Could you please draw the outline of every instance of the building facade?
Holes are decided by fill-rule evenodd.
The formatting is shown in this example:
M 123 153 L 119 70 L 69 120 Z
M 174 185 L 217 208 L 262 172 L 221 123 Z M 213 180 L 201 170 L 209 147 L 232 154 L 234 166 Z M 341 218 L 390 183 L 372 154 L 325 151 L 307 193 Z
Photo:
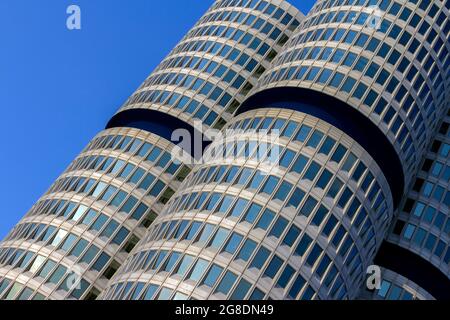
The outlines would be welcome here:
M 412 187 L 419 168 L 448 108 L 448 44 L 448 10 L 443 3 L 396 1 L 319 1 L 303 21 L 298 31 L 274 60 L 272 67 L 264 73 L 258 86 L 251 93 L 227 128 L 241 130 L 224 142 L 232 151 L 225 150 L 223 159 L 196 166 L 182 186 L 165 208 L 144 239 L 112 281 L 103 299 L 354 299 L 359 298 L 367 276 L 366 270 L 376 261 L 396 260 L 395 252 L 384 243 L 406 193 Z M 254 130 L 280 130 L 280 162 L 273 168 L 254 155 L 263 143 Z M 400 282 L 405 278 L 385 268 L 381 293 L 389 280 Z M 418 294 L 397 295 L 399 299 L 432 297 L 416 285 Z M 443 271 L 444 285 L 448 288 L 448 271 Z
M 450 177 L 449 151 L 450 147 L 449 111 L 447 110 L 439 129 L 427 152 L 413 186 L 403 200 L 396 222 L 392 224 L 390 233 L 384 246 L 375 261 L 382 266 L 387 267 L 421 286 L 437 299 L 448 299 L 448 289 L 447 285 L 450 259 L 449 237 L 450 233 L 450 217 L 449 213 L 450 199 L 450 189 L 449 185 Z M 397 256 L 395 260 L 390 257 Z
M 191 169 L 193 162 L 187 149 L 181 158 L 172 158 L 174 145 L 171 138 L 174 131 L 181 128 L 193 133 L 195 120 L 201 121 L 204 127 L 220 128 L 228 121 L 297 27 L 302 16 L 299 11 L 283 1 L 217 1 L 169 54 L 109 122 L 105 131 L 98 134 L 2 242 L 0 246 L 0 299 L 95 299 L 107 285 L 108 281 L 124 261 Z
M 449 1 L 413 0 L 319 0 L 306 17 L 284 0 L 223 0 L 216 2 L 110 121 L 106 130 L 97 136 L 0 245 L 0 299 L 141 299 L 145 300 L 186 299 L 293 299 L 448 299 L 450 286 L 449 257 L 449 178 L 450 26 Z M 194 165 L 198 154 L 190 150 L 189 157 L 174 157 L 173 131 L 182 128 L 193 134 L 209 128 L 221 129 L 225 138 L 198 147 L 214 157 Z M 381 267 L 380 288 L 370 292 L 366 287 L 367 269 L 375 264 Z M 81 276 L 81 284 L 74 289 L 67 284 Z

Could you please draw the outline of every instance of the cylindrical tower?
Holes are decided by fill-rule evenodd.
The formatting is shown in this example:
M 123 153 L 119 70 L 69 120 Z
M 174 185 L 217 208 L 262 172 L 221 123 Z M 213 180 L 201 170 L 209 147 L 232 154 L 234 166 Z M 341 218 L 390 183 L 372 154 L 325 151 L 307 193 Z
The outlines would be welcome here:
M 400 275 L 388 269 L 382 268 L 382 276 L 380 288 L 373 291 L 363 288 L 360 299 L 369 300 L 435 300 L 434 297 L 425 290 L 411 280 Z
M 297 34 L 287 43 L 286 48 L 274 61 L 274 67 L 262 77 L 261 84 L 241 111 L 282 102 L 297 110 L 305 110 L 310 114 L 314 114 L 347 132 L 365 148 L 377 161 L 388 179 L 397 208 L 405 189 L 409 186 L 419 167 L 423 156 L 434 135 L 442 117 L 445 113 L 450 93 L 448 70 L 450 45 L 448 39 L 448 25 L 449 11 L 441 1 L 372 0 L 318 1 L 306 18 Z
M 239 115 L 230 125 L 244 130 L 234 134 L 237 148 L 224 159 L 197 166 L 167 206 L 141 244 L 118 274 L 112 280 L 104 299 L 203 299 L 207 298 L 294 299 L 352 299 L 358 297 L 368 266 L 372 264 L 405 193 L 412 184 L 427 150 L 447 109 L 450 94 L 448 72 L 449 66 L 448 9 L 441 1 L 371 0 L 324 0 L 317 3 L 301 25 L 298 32 L 274 61 L 274 66 L 263 74 L 260 84 L 238 110 Z M 283 151 L 278 165 L 268 171 L 265 163 L 251 161 L 251 146 L 258 144 L 250 129 L 272 129 L 282 131 L 278 145 Z M 292 119 L 292 126 L 285 124 Z
M 230 124 L 230 128 L 243 130 L 225 137 L 225 156 L 196 167 L 170 202 L 125 266 L 112 281 L 113 285 L 104 298 L 109 299 L 141 298 L 146 299 L 186 298 L 203 299 L 328 299 L 354 298 L 359 291 L 363 273 L 380 244 L 392 218 L 393 204 L 387 181 L 373 158 L 349 136 L 318 118 L 291 110 L 273 109 L 261 109 L 240 115 Z M 263 142 L 258 130 L 278 131 L 282 134 L 276 143 Z M 280 156 L 276 162 L 268 161 L 260 150 L 276 150 Z M 216 148 L 214 143 L 208 148 Z
M 192 167 L 190 159 L 173 157 L 172 150 L 175 146 L 171 141 L 172 133 L 179 128 L 195 132 L 194 119 L 200 119 L 205 127 L 221 128 L 241 104 L 262 74 L 298 25 L 302 16 L 298 10 L 281 0 L 259 1 L 220 1 L 215 3 L 109 122 L 106 129 L 94 139 L 0 244 L 0 299 L 92 299 L 98 296 L 112 276 L 177 189 Z
M 392 224 L 392 228 L 386 243 L 380 251 L 376 261 L 381 266 L 386 267 L 416 283 L 426 290 L 438 300 L 446 300 L 450 298 L 450 174 L 450 109 L 443 120 L 438 132 L 433 141 L 422 163 L 421 168 L 413 186 L 402 202 L 396 222 Z

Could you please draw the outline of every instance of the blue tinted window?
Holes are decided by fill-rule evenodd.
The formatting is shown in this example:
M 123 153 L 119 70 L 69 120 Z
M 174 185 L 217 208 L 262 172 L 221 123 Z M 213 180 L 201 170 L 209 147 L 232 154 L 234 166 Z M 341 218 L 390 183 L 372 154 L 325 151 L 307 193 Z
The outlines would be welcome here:
M 300 275 L 299 275 L 292 286 L 290 291 L 289 292 L 289 297 L 293 298 L 291 299 L 296 299 L 296 298 L 305 285 L 306 284 L 306 280 Z
M 289 222 L 285 219 L 281 217 L 279 217 L 269 234 L 269 236 L 274 236 L 277 238 L 279 238 L 284 231 L 288 223 Z
M 305 234 L 297 247 L 295 251 L 295 254 L 301 256 L 303 256 L 311 244 L 312 243 L 312 239 L 307 235 Z
M 276 187 L 280 179 L 276 177 L 272 176 L 271 175 L 265 184 L 262 190 L 262 192 L 269 194 L 269 195 L 272 194 Z
M 210 269 L 207 275 L 203 281 L 202 284 L 212 287 L 213 287 L 219 276 L 222 273 L 223 269 L 223 268 L 216 265 L 213 265 Z
M 248 239 L 247 239 L 240 251 L 237 257 L 237 259 L 241 259 L 247 262 L 253 253 L 257 245 L 257 243 L 252 240 Z
M 293 193 L 287 204 L 287 207 L 292 206 L 295 208 L 297 208 L 303 199 L 305 195 L 305 192 L 304 192 L 298 188 L 296 188 Z
M 258 222 L 256 226 L 256 228 L 260 228 L 264 230 L 268 230 L 267 229 L 271 223 L 275 216 L 275 213 L 268 209 L 266 209 Z
M 230 253 L 230 254 L 234 254 L 237 250 L 243 238 L 244 237 L 236 233 L 233 233 L 233 234 L 226 245 L 224 249 L 224 251 Z
M 281 185 L 278 189 L 277 193 L 275 194 L 274 198 L 280 200 L 284 202 L 285 201 L 293 186 L 290 183 L 283 181 Z
M 199 259 L 190 273 L 189 279 L 193 280 L 194 281 L 198 281 L 203 274 L 208 264 L 207 260 Z
M 264 265 L 268 258 L 270 254 L 270 251 L 264 247 L 261 247 L 251 263 L 250 268 L 254 268 L 261 269 L 262 266 Z
M 303 142 L 305 141 L 309 134 L 312 129 L 312 128 L 305 125 L 302 125 L 301 130 L 300 128 L 299 132 L 296 137 L 296 140 Z
M 277 256 L 274 256 L 272 260 L 266 269 L 264 273 L 264 275 L 272 279 L 275 278 L 275 277 L 281 268 L 284 262 L 282 259 Z
M 308 147 L 317 148 L 318 145 L 322 139 L 324 135 L 322 132 L 316 130 L 312 135 L 307 144 Z
M 234 291 L 230 298 L 232 300 L 243 300 L 247 294 L 250 288 L 251 288 L 251 284 L 247 281 L 243 279 L 241 279 L 241 280 Z
M 291 247 L 295 242 L 298 238 L 300 234 L 301 230 L 297 227 L 293 225 L 285 237 L 283 241 L 283 245 L 284 244 Z
M 300 174 L 302 173 L 305 167 L 308 162 L 309 159 L 302 155 L 300 155 L 294 164 L 291 170 L 291 171 L 296 172 Z
M 313 211 L 318 202 L 313 198 L 310 195 L 300 211 L 300 214 L 305 215 L 303 216 L 309 217 Z
M 318 257 L 319 257 L 323 250 L 316 244 L 308 257 L 307 262 L 310 266 L 313 266 L 316 262 Z
M 236 282 L 237 276 L 231 272 L 229 271 L 228 270 L 222 280 L 218 286 L 216 290 L 216 292 L 222 293 L 226 295 L 228 294 L 231 288 L 234 284 Z
M 259 214 L 262 208 L 261 206 L 253 203 L 247 211 L 247 212 L 244 218 L 244 221 L 246 221 L 252 224 L 255 221 Z
M 282 288 L 285 288 L 291 279 L 294 274 L 295 270 L 289 265 L 287 265 L 287 266 L 280 277 L 276 285 Z

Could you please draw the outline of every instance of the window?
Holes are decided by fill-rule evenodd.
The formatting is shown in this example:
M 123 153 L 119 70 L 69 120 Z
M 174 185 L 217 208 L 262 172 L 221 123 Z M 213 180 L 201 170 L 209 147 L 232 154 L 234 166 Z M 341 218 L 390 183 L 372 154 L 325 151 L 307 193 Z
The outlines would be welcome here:
M 111 197 L 117 190 L 117 188 L 112 186 L 109 186 L 103 195 L 100 199 L 101 200 L 108 201 Z
M 272 260 L 265 270 L 264 275 L 272 279 L 274 279 L 280 270 L 284 262 L 282 259 L 277 256 L 274 256 Z
M 234 254 L 237 250 L 243 238 L 244 237 L 236 233 L 233 233 L 232 235 L 225 246 L 223 251 L 232 254 Z
M 295 272 L 295 270 L 289 265 L 287 265 L 280 277 L 277 283 L 277 286 L 282 288 L 286 288 L 287 285 L 291 279 Z
M 88 244 L 87 240 L 81 239 L 79 241 L 72 250 L 70 254 L 71 255 L 78 257 L 84 250 Z
M 274 199 L 277 199 L 283 202 L 285 201 L 293 186 L 290 183 L 286 182 L 282 182 L 281 186 L 279 188 L 274 197 Z
M 308 136 L 312 128 L 309 127 L 305 125 L 302 125 L 302 126 L 299 131 L 299 132 L 296 137 L 296 140 L 301 141 L 299 142 L 304 142 Z
M 160 272 L 161 271 L 171 272 L 171 271 L 178 260 L 180 256 L 180 253 L 174 252 L 173 252 L 170 256 L 165 262 L 161 268 Z
M 184 256 L 179 264 L 176 269 L 175 269 L 173 274 L 184 276 L 191 265 L 194 259 L 192 256 L 188 255 L 187 255 L 185 256 Z
M 300 214 L 305 215 L 303 216 L 309 217 L 313 211 L 318 202 L 314 199 L 310 195 L 300 211 Z
M 273 190 L 275 190 L 278 183 L 280 179 L 276 177 L 272 176 L 271 175 L 265 184 L 262 190 L 262 192 L 269 194 L 269 195 L 273 193 Z
M 303 256 L 308 249 L 312 242 L 312 240 L 309 236 L 305 234 L 299 244 L 295 250 L 295 254 L 299 256 Z
M 247 281 L 243 279 L 241 279 L 241 280 L 234 291 L 230 298 L 230 300 L 234 301 L 235 300 L 243 300 L 246 296 L 248 292 L 251 287 L 251 284 Z
M 84 262 L 88 264 L 90 263 L 97 254 L 99 252 L 99 248 L 95 247 L 97 246 L 92 245 L 86 252 L 83 257 L 80 261 L 81 263 Z
M 66 273 L 67 270 L 68 269 L 63 266 L 58 266 L 52 275 L 48 280 L 49 283 L 58 284 L 59 282 Z
M 319 164 L 314 161 L 313 161 L 306 172 L 303 178 L 311 181 L 314 181 L 321 167 Z
M 295 208 L 297 208 L 303 199 L 305 195 L 305 192 L 304 192 L 298 188 L 295 188 L 294 192 L 293 193 L 286 206 L 288 207 L 291 206 Z
M 247 239 L 244 244 L 239 253 L 237 257 L 237 259 L 240 259 L 244 261 L 248 261 L 250 257 L 251 257 L 256 248 L 257 244 L 257 243 L 252 240 L 248 239 Z
M 256 228 L 261 228 L 259 229 L 267 230 L 267 229 L 272 222 L 275 216 L 275 213 L 272 211 L 268 209 L 266 209 L 262 215 L 256 226 Z
M 236 275 L 229 271 L 228 270 L 220 283 L 217 288 L 215 292 L 218 293 L 222 293 L 225 295 L 227 295 L 232 287 L 236 281 L 237 277 Z
M 294 225 L 293 225 L 288 232 L 285 237 L 283 241 L 283 244 L 288 246 L 290 247 L 295 243 L 299 236 L 301 231 L 299 228 Z
M 291 299 L 296 299 L 298 295 L 305 285 L 306 284 L 306 280 L 300 275 L 299 275 L 292 286 L 290 291 L 289 292 L 289 297 L 293 298 Z
M 205 285 L 211 287 L 213 287 L 215 284 L 218 278 L 222 272 L 223 270 L 223 268 L 218 266 L 214 264 L 215 265 L 212 265 L 203 281 L 202 281 L 201 285 Z
M 291 170 L 291 171 L 296 172 L 300 174 L 302 173 L 305 167 L 308 162 L 309 159 L 302 155 L 300 155 L 294 164 Z
M 324 135 L 322 132 L 315 130 L 308 142 L 307 145 L 308 147 L 317 148 L 317 147 L 321 141 L 324 136 Z
M 196 242 L 199 245 L 203 245 L 209 238 L 215 226 L 211 224 L 206 224 L 201 231 L 197 237 Z
M 154 285 L 150 285 L 147 290 L 143 298 L 143 300 L 153 300 L 153 296 L 155 295 L 156 291 L 158 288 L 158 286 Z
M 262 208 L 261 206 L 254 203 L 252 203 L 252 204 L 245 215 L 243 220 L 249 222 L 251 225 L 255 221 L 259 214 Z
M 264 247 L 261 247 L 251 263 L 250 268 L 254 268 L 261 269 L 261 268 L 266 262 L 270 254 L 270 251 Z
M 273 236 L 277 238 L 279 238 L 287 227 L 288 221 L 282 217 L 279 217 L 269 234 L 269 236 Z
M 219 249 L 223 244 L 229 233 L 229 230 L 224 228 L 219 228 L 219 229 L 212 240 L 211 241 L 209 247 L 213 248 L 214 249 Z
M 239 199 L 231 211 L 229 215 L 230 216 L 236 217 L 240 217 L 243 211 L 246 207 L 248 203 L 248 200 L 243 199 Z
M 56 266 L 56 263 L 51 260 L 48 260 L 40 271 L 37 275 L 38 276 L 43 277 L 41 278 L 46 278 L 49 274 L 52 269 Z
M 308 265 L 313 266 L 314 266 L 318 258 L 321 254 L 323 250 L 316 244 L 311 252 L 308 257 L 307 261 L 306 261 Z
M 316 185 L 318 187 L 324 190 L 325 190 L 331 179 L 333 175 L 332 174 L 329 170 L 325 169 L 318 181 Z

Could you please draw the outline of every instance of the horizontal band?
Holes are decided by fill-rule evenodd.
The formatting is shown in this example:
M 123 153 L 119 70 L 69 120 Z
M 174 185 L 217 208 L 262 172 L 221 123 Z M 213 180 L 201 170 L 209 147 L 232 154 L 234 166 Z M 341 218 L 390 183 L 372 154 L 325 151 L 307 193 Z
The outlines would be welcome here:
M 396 151 L 391 143 L 382 131 L 369 119 L 356 109 L 338 99 L 323 93 L 308 89 L 292 87 L 284 87 L 265 90 L 254 95 L 244 102 L 238 111 L 238 115 L 247 111 L 262 108 L 273 108 L 290 109 L 311 115 L 325 121 L 344 132 L 361 145 L 371 156 L 376 162 L 384 174 L 389 184 L 391 191 L 395 208 L 398 207 L 404 193 L 405 182 L 402 164 Z
M 189 132 L 191 139 L 191 146 L 190 150 L 184 150 L 187 152 L 193 157 L 197 159 L 200 155 L 195 155 L 194 148 L 195 143 L 199 143 L 195 139 L 199 136 L 202 141 L 202 150 L 203 152 L 210 143 L 211 142 L 203 141 L 203 135 L 195 128 L 184 121 L 169 114 L 154 110 L 146 109 L 129 109 L 117 113 L 107 124 L 106 129 L 124 127 L 134 128 L 146 131 L 157 135 L 173 143 L 172 138 L 174 131 L 182 129 Z
M 380 249 L 378 254 L 375 260 L 375 264 L 395 272 L 409 279 L 421 287 L 438 300 L 450 300 L 450 281 L 448 277 L 431 263 L 413 252 L 395 244 L 385 241 Z

